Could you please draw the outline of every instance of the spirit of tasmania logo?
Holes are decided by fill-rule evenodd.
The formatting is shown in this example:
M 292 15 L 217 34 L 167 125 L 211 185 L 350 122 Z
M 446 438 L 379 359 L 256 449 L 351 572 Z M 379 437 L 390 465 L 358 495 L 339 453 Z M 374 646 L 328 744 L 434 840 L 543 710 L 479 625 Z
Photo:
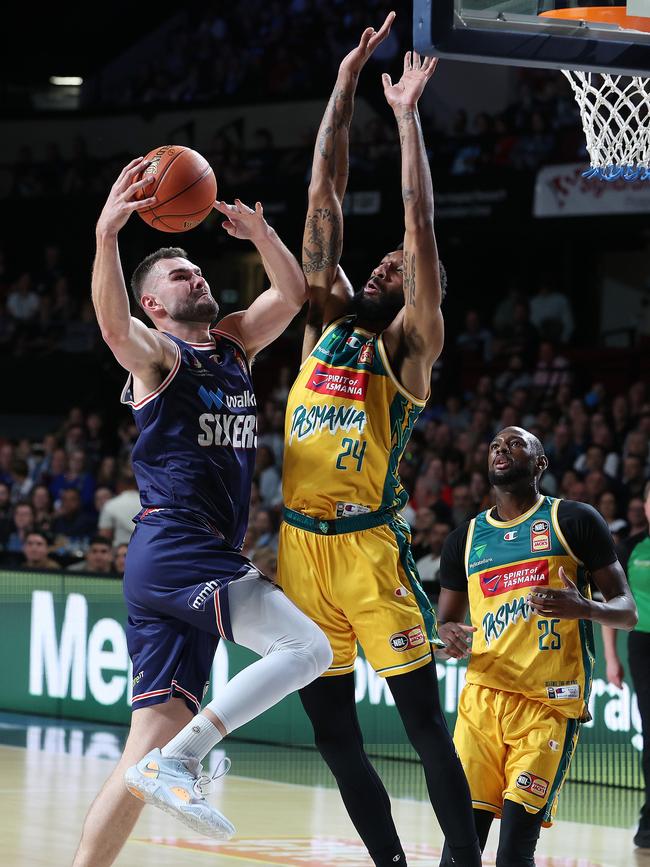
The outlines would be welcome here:
M 548 559 L 541 559 L 517 564 L 506 567 L 494 568 L 480 572 L 479 576 L 480 586 L 484 597 L 490 597 L 536 585 L 547 585 L 549 581 Z
M 336 396 L 358 401 L 365 401 L 369 378 L 368 372 L 355 372 L 335 367 L 322 363 L 317 363 L 306 386 L 309 390 L 332 397 Z

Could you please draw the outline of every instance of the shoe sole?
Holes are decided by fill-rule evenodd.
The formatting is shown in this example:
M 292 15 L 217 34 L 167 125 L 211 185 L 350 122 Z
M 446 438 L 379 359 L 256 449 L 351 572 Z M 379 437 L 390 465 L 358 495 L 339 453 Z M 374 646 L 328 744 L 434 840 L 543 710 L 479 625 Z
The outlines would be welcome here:
M 193 830 L 206 836 L 225 841 L 231 839 L 235 832 L 235 828 L 228 819 L 213 807 L 209 808 L 219 817 L 220 827 L 206 821 L 202 817 L 191 812 L 191 806 L 186 813 L 169 800 L 169 796 L 164 787 L 156 779 L 144 777 L 138 770 L 134 768 L 127 771 L 124 778 L 127 790 L 134 796 L 145 803 L 150 804 L 171 815 Z

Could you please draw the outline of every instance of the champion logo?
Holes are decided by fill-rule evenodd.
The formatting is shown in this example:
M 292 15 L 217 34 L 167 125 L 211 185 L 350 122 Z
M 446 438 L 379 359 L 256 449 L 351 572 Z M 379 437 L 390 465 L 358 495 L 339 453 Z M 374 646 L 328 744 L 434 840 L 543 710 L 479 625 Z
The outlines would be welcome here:
M 405 597 L 409 595 L 409 591 L 404 587 L 400 586 L 394 590 L 394 595 L 399 598 L 401 597 Z
M 505 541 L 512 541 L 516 539 L 518 535 L 518 531 L 516 530 L 512 530 L 507 532 L 506 532 L 503 537 Z

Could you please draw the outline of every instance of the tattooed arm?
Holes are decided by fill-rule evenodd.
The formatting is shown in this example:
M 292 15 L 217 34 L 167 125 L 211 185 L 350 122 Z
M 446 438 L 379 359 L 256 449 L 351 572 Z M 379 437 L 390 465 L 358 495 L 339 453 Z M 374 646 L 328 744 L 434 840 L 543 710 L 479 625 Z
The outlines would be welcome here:
M 418 398 L 425 399 L 428 395 L 432 365 L 443 350 L 444 325 L 440 307 L 442 296 L 439 260 L 433 226 L 433 190 L 430 170 L 422 134 L 417 102 L 438 61 L 431 58 L 421 59 L 417 53 L 408 52 L 405 58 L 403 75 L 395 86 L 388 75 L 382 75 L 385 95 L 395 114 L 400 138 L 402 165 L 402 193 L 405 217 L 405 226 L 403 270 L 405 305 L 403 312 L 385 332 L 384 340 L 389 355 L 396 363 L 396 370 L 404 387 Z
M 344 314 L 352 296 L 352 288 L 339 266 L 342 248 L 343 232 L 342 204 L 348 181 L 349 130 L 353 113 L 355 92 L 360 72 L 376 47 L 388 36 L 395 14 L 391 12 L 378 32 L 368 27 L 362 35 L 359 45 L 344 58 L 340 65 L 336 83 L 320 125 L 313 158 L 308 207 L 303 239 L 303 270 L 309 286 L 309 310 L 303 346 L 303 360 L 309 355 L 320 337 L 324 325 Z

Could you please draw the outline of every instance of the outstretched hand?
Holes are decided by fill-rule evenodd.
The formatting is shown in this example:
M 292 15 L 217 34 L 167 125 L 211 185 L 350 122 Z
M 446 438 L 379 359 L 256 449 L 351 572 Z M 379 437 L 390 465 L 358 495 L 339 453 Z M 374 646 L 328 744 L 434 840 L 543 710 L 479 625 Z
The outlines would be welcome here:
M 216 201 L 214 206 L 216 210 L 228 218 L 221 225 L 231 237 L 250 240 L 254 243 L 266 237 L 270 229 L 263 215 L 263 208 L 260 202 L 256 202 L 254 210 L 243 203 L 239 199 L 235 199 L 233 205 L 220 201 Z
M 389 74 L 385 73 L 381 76 L 386 99 L 392 108 L 403 107 L 415 107 L 422 93 L 427 82 L 431 77 L 437 65 L 438 59 L 429 57 L 421 58 L 418 52 L 409 52 L 405 54 L 403 73 L 399 81 L 394 85 Z
M 373 27 L 366 28 L 362 34 L 359 45 L 352 50 L 341 62 L 339 72 L 343 73 L 347 72 L 353 75 L 358 76 L 361 70 L 374 51 L 388 36 L 393 22 L 395 18 L 396 13 L 392 10 L 387 16 L 383 24 L 379 30 L 375 31 Z
M 118 232 L 126 223 L 131 214 L 135 211 L 146 210 L 156 203 L 156 196 L 135 199 L 136 193 L 141 189 L 144 197 L 146 188 L 156 177 L 152 174 L 145 175 L 138 179 L 150 164 L 150 161 L 145 161 L 143 157 L 138 157 L 125 166 L 113 185 L 99 218 L 97 225 L 98 231 L 109 232 Z

